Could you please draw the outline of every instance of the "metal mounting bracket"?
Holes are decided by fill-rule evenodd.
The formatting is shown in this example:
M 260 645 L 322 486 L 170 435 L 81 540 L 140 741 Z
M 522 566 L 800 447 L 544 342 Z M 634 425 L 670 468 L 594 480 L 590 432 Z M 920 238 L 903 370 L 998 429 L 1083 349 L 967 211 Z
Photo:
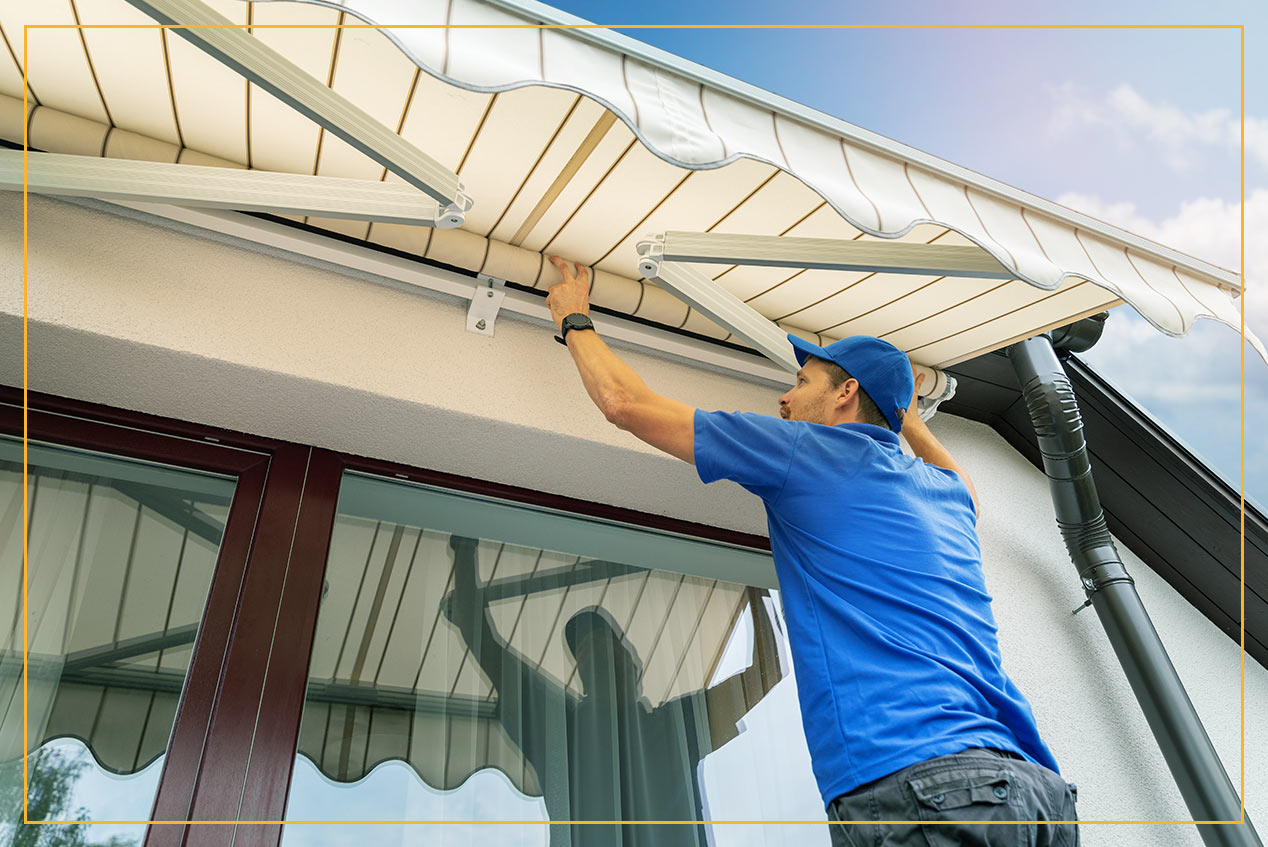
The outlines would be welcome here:
M 477 278 L 480 284 L 475 287 L 467 316 L 466 327 L 467 331 L 489 337 L 494 336 L 494 323 L 506 294 L 505 280 L 478 273 Z

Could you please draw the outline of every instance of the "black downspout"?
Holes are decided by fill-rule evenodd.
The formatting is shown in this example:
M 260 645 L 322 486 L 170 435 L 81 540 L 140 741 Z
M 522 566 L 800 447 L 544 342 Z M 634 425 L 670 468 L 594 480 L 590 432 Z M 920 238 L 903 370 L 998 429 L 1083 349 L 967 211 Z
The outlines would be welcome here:
M 1221 763 L 1120 558 L 1108 530 L 1092 476 L 1075 395 L 1048 335 L 1039 335 L 1008 348 L 1038 440 L 1060 530 L 1089 600 L 1099 617 L 1194 821 L 1238 821 L 1241 817 L 1239 797 Z M 1264 847 L 1247 815 L 1244 824 L 1195 824 L 1205 844 L 1214 847 Z M 1099 337 L 1099 321 L 1092 334 Z

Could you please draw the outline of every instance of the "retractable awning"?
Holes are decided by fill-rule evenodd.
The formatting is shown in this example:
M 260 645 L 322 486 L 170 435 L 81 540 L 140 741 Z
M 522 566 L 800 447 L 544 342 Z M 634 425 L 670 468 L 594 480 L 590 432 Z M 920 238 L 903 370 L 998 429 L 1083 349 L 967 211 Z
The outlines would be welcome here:
M 639 244 L 667 232 L 869 241 L 981 249 L 1002 272 L 954 274 L 934 263 L 896 271 L 882 264 L 848 269 L 745 263 L 724 254 L 692 268 L 778 326 L 819 343 L 859 333 L 883 336 L 927 366 L 947 366 L 1126 301 L 1165 334 L 1182 335 L 1201 317 L 1240 327 L 1238 275 L 605 30 L 538 27 L 578 20 L 528 0 L 353 0 L 349 3 L 218 0 L 83 0 L 63 5 L 3 0 L 0 15 L 8 56 L 0 56 L 0 137 L 22 142 L 23 25 L 62 24 L 68 28 L 27 30 L 30 112 L 25 116 L 30 147 L 55 153 L 261 170 L 433 187 L 452 171 L 470 209 L 449 184 L 429 198 L 458 211 L 461 228 L 312 216 L 295 218 L 340 234 L 527 286 L 546 287 L 557 278 L 543 255 L 556 252 L 595 268 L 594 303 L 617 311 L 718 339 L 732 338 L 726 329 L 640 274 Z M 305 96 L 273 96 L 291 83 L 267 68 L 151 27 L 155 20 L 246 24 L 263 57 L 281 57 L 310 76 Z M 438 166 L 423 179 L 399 163 L 411 158 Z M 359 136 L 349 108 L 377 129 Z

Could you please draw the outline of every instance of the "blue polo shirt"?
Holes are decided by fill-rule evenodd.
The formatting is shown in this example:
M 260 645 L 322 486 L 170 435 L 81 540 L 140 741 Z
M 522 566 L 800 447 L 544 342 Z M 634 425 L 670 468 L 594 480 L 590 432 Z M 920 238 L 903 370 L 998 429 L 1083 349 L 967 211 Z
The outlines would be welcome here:
M 731 479 L 763 499 L 788 630 L 806 739 L 825 806 L 841 794 L 914 763 L 978 746 L 1010 750 L 1057 772 L 1057 763 L 1039 735 L 1029 703 L 1002 669 L 996 628 L 984 582 L 974 507 L 966 486 L 957 474 L 903 454 L 896 434 L 874 425 L 855 423 L 828 426 L 745 413 L 695 411 L 693 458 L 702 482 Z

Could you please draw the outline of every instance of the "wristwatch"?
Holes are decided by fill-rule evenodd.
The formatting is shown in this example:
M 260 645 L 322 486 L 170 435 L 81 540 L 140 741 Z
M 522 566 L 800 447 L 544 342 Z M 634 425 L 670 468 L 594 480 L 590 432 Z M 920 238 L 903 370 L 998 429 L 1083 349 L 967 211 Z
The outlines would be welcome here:
M 569 331 L 576 330 L 596 330 L 589 316 L 581 313 L 573 313 L 566 316 L 561 323 L 561 334 L 554 339 L 559 343 L 566 345 L 566 338 Z

